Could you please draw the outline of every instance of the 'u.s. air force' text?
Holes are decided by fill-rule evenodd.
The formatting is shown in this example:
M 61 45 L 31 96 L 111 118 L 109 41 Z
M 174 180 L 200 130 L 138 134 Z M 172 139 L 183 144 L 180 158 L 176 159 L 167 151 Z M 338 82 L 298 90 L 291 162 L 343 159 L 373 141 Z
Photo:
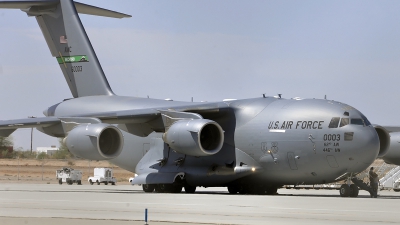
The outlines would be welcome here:
M 284 130 L 291 129 L 323 129 L 322 126 L 324 122 L 325 121 L 296 121 L 298 122 L 290 121 L 271 121 L 269 124 L 268 129 L 286 129 Z

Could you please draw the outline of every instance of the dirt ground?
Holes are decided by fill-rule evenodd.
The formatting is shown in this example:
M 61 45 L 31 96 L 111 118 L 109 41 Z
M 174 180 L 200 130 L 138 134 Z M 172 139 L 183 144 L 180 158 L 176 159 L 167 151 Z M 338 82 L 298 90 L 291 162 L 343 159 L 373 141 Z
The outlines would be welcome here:
M 0 159 L 0 182 L 19 182 L 57 184 L 59 182 L 56 178 L 56 170 L 61 169 L 64 167 L 68 167 L 83 171 L 82 184 L 88 184 L 87 179 L 89 176 L 93 176 L 93 169 L 97 167 L 106 167 L 113 168 L 114 176 L 117 180 L 117 184 L 129 184 L 128 179 L 134 176 L 134 173 L 122 169 L 106 161 L 73 160 L 60 160 L 46 159 L 42 160 L 28 159 Z M 371 165 L 377 168 L 383 165 L 383 160 L 378 159 Z M 384 171 L 382 175 L 386 173 L 388 171 Z M 386 169 L 390 171 L 390 168 Z
M 46 159 L 42 160 L 28 159 L 0 159 L 0 182 L 20 182 L 54 184 L 58 183 L 56 176 L 56 170 L 61 169 L 64 167 L 69 167 L 83 172 L 82 181 L 83 184 L 88 184 L 87 179 L 89 176 L 93 176 L 93 169 L 97 167 L 108 167 L 113 169 L 114 176 L 117 180 L 117 184 L 129 184 L 128 179 L 134 176 L 134 173 L 122 169 L 106 161 L 71 160 L 54 160 Z

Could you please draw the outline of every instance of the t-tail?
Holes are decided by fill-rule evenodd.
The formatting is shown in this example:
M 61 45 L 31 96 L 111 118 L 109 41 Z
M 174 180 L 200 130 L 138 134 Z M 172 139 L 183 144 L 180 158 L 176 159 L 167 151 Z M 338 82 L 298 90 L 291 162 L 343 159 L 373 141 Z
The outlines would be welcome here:
M 20 9 L 28 14 L 28 16 L 35 16 L 53 57 L 55 57 L 64 75 L 74 98 L 80 97 L 99 95 L 114 95 L 111 89 L 80 19 L 78 13 L 118 18 L 130 17 L 132 16 L 68 0 L 42 0 L 40 1 L 0 1 L 0 8 L 5 8 Z

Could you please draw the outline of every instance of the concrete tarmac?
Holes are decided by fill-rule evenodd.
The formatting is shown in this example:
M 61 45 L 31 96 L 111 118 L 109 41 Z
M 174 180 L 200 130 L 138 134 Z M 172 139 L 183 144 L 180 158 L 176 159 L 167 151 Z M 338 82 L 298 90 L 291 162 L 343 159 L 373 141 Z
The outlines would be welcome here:
M 380 196 L 376 199 L 369 197 L 369 193 L 361 190 L 359 198 L 340 198 L 338 190 L 306 190 L 282 189 L 278 191 L 279 195 L 270 196 L 250 195 L 230 195 L 225 188 L 198 188 L 196 194 L 176 194 L 144 193 L 140 186 L 122 185 L 113 186 L 97 185 L 71 185 L 8 183 L 0 183 L 0 224 L 5 225 L 27 224 L 32 225 L 56 224 L 61 225 L 73 224 L 98 225 L 108 224 L 119 225 L 128 225 L 144 224 L 144 210 L 148 209 L 148 224 L 162 225 L 167 224 L 181 225 L 206 224 L 288 224 L 303 225 L 322 224 L 326 225 L 337 224 L 355 225 L 378 224 L 394 224 L 400 223 L 400 194 L 392 191 L 380 191 Z

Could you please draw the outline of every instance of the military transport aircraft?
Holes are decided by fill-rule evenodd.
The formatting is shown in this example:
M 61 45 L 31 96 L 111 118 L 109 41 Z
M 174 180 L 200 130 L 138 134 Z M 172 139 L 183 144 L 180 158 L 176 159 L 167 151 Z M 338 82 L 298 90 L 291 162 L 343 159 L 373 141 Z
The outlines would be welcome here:
M 194 193 L 197 186 L 220 186 L 227 187 L 230 193 L 273 194 L 284 185 L 307 184 L 322 184 L 350 178 L 364 170 L 378 157 L 383 157 L 389 150 L 391 136 L 385 128 L 372 125 L 360 111 L 344 103 L 323 99 L 287 99 L 263 96 L 258 98 L 207 103 L 182 102 L 143 98 L 116 96 L 111 89 L 77 13 L 118 18 L 131 17 L 124 14 L 68 0 L 37 0 L 35 1 L 0 1 L 0 8 L 20 9 L 29 16 L 35 17 L 51 52 L 62 70 L 74 98 L 65 100 L 50 107 L 43 112 L 46 117 L 0 121 L 0 136 L 7 136 L 19 128 L 35 127 L 40 131 L 51 136 L 63 138 L 70 152 L 82 158 L 92 160 L 108 160 L 117 165 L 138 175 L 133 182 L 142 185 L 144 192 L 181 192 L 183 187 L 187 193 Z M 353 184 L 348 183 L 342 186 L 341 195 L 356 197 L 359 189 Z M 397 139 L 400 135 L 391 135 Z

